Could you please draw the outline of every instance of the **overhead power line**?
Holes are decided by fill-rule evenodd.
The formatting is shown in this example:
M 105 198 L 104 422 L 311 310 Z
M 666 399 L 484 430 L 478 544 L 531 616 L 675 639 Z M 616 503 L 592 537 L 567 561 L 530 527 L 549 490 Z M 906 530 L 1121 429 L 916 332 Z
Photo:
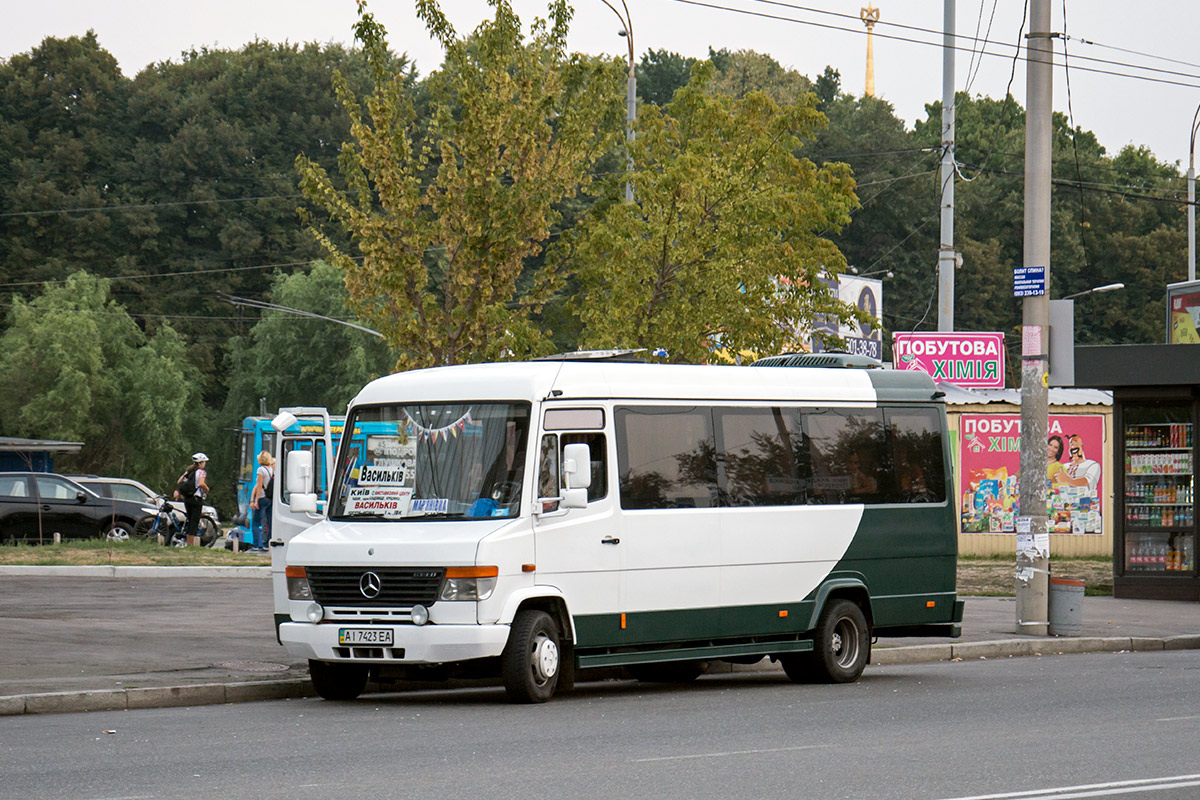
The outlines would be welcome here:
M 1200 88 L 1200 74 L 1182 72 L 1083 56 L 1075 56 L 1076 61 L 1084 59 L 1098 63 L 1190 79 L 1189 81 L 1076 65 L 1074 70 L 1191 88 Z M 741 8 L 732 7 L 702 0 L 672 0 L 677 3 L 782 22 L 786 22 L 866 36 L 864 29 L 844 26 Z M 905 36 L 874 31 L 874 37 L 944 49 L 944 43 Z M 849 18 L 850 15 L 777 2 L 773 0 L 753 0 L 757 2 L 778 5 L 798 10 Z M 891 23 L 895 27 L 942 36 L 941 31 Z M 1029 61 L 1028 57 L 1019 55 L 1024 47 L 1007 43 L 987 40 L 987 43 L 1007 47 L 1016 47 L 1018 60 Z M 965 53 L 970 53 L 972 48 L 957 44 L 953 49 Z M 1009 57 L 998 53 L 985 52 L 986 56 Z M 970 40 L 974 37 L 956 36 L 956 41 L 961 39 Z M 1062 67 L 1060 62 L 1052 61 L 1051 66 Z
M 11 212 L 0 213 L 0 218 L 26 217 L 52 215 L 68 213 L 79 213 L 102 212 L 117 210 L 121 211 L 154 208 L 196 205 L 208 205 L 286 199 L 299 199 L 304 195 L 270 195 L 262 196 L 205 200 L 177 201 L 170 201 L 136 204 L 117 204 L 106 206 L 80 207 L 75 208 Z

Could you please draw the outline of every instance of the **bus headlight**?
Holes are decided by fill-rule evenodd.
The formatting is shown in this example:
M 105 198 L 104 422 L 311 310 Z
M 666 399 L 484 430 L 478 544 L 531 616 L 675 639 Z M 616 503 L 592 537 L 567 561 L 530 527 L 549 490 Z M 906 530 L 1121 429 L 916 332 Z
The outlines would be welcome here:
M 288 595 L 289 599 L 294 600 L 312 600 L 313 598 L 311 587 L 307 579 L 305 567 L 294 567 L 288 566 L 285 571 Z
M 307 619 L 314 624 L 320 622 L 323 618 L 324 611 L 322 606 L 320 604 L 313 602 L 306 607 L 305 612 Z
M 416 604 L 411 608 L 410 613 L 412 623 L 418 626 L 422 626 L 428 623 L 429 619 L 429 611 L 424 605 Z
M 498 573 L 498 566 L 481 567 L 448 568 L 439 596 L 439 600 L 448 601 L 477 601 L 489 599 L 496 586 Z

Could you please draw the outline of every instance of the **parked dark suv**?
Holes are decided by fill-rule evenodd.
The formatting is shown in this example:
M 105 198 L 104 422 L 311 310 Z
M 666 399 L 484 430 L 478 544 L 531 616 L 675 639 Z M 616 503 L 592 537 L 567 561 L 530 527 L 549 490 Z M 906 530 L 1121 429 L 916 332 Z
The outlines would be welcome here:
M 52 542 L 54 532 L 59 532 L 64 540 L 102 536 L 112 540 L 127 540 L 132 534 L 138 521 L 157 512 L 152 505 L 112 498 L 103 498 L 63 476 L 44 473 L 20 472 L 0 472 L 0 541 Z

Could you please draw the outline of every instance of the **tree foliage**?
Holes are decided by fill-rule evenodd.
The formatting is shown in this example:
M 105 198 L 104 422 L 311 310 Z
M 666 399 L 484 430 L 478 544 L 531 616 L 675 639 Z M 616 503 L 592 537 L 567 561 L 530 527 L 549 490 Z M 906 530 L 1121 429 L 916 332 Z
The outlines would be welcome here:
M 302 156 L 297 163 L 305 196 L 349 234 L 362 258 L 339 246 L 324 228 L 312 228 L 334 264 L 345 270 L 351 300 L 358 315 L 384 334 L 405 368 L 527 355 L 545 348 L 546 336 L 533 319 L 560 280 L 550 263 L 519 284 L 526 263 L 538 255 L 560 217 L 554 205 L 587 187 L 589 166 L 617 140 L 620 130 L 619 65 L 564 52 L 570 12 L 565 0 L 555 0 L 550 7 L 550 23 L 536 19 L 528 43 L 507 0 L 492 0 L 496 18 L 481 24 L 470 39 L 459 38 L 434 0 L 418 3 L 418 13 L 446 50 L 444 68 L 430 76 L 431 112 L 423 126 L 395 74 L 386 68 L 386 33 L 361 2 L 356 32 L 370 63 L 374 87 L 363 108 L 345 81 L 335 77 L 336 90 L 351 121 L 352 140 L 344 145 L 338 167 L 350 190 L 342 194 L 321 166 Z
M 325 406 L 332 413 L 343 413 L 348 402 L 366 382 L 387 373 L 395 360 L 384 343 L 370 334 L 325 320 L 302 317 L 285 312 L 266 310 L 248 334 L 233 341 L 229 361 L 231 375 L 226 416 L 231 423 L 258 413 L 261 399 L 270 411 L 285 406 Z M 347 296 L 342 271 L 322 261 L 316 261 L 309 272 L 276 273 L 270 295 L 274 304 L 355 323 L 347 308 Z
M 665 348 L 675 362 L 703 362 L 714 344 L 737 350 L 776 352 L 793 334 L 793 326 L 807 327 L 817 313 L 848 318 L 848 311 L 825 291 L 820 278 L 843 269 L 843 256 L 822 232 L 846 225 L 856 204 L 850 171 L 841 165 L 818 166 L 794 155 L 802 140 L 813 136 L 825 121 L 808 96 L 791 106 L 780 106 L 762 92 L 750 92 L 738 100 L 708 91 L 713 69 L 704 65 L 663 110 L 646 106 L 639 117 L 632 153 L 635 205 L 612 201 L 583 222 L 568 243 L 582 290 L 576 306 L 587 346 Z
M 5 332 L 0 339 L 0 383 L 6 387 L 0 395 L 0 422 L 6 435 L 84 442 L 80 454 L 64 461 L 78 471 L 136 477 L 153 486 L 166 487 L 208 418 L 186 360 L 182 339 L 167 325 L 148 339 L 122 306 L 109 298 L 109 282 L 79 271 L 60 285 L 50 285 L 33 301 L 15 297 Z

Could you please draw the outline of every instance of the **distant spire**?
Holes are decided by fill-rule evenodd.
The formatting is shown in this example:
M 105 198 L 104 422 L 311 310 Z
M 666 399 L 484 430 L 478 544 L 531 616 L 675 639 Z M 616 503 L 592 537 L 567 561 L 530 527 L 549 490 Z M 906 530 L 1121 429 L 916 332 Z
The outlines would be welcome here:
M 880 14 L 879 9 L 874 8 L 869 4 L 866 8 L 862 8 L 860 14 L 862 20 L 866 26 L 868 35 L 867 42 L 866 69 L 865 95 L 875 97 L 873 54 L 873 27 L 879 20 Z

